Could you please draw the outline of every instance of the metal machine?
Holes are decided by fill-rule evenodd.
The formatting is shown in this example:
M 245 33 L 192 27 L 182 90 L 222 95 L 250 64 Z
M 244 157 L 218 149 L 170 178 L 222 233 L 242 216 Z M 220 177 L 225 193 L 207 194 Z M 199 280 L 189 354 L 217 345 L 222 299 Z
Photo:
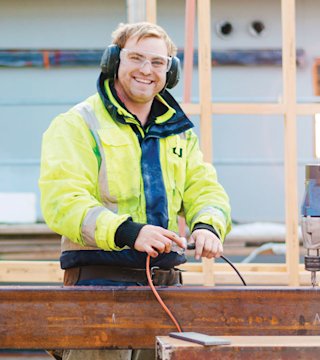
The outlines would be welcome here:
M 311 272 L 311 282 L 313 286 L 317 286 L 316 272 L 320 270 L 320 165 L 313 164 L 309 165 L 306 165 L 305 188 L 305 192 L 302 207 L 302 218 L 301 220 L 302 234 L 304 246 L 307 250 L 307 255 L 305 255 L 305 269 Z

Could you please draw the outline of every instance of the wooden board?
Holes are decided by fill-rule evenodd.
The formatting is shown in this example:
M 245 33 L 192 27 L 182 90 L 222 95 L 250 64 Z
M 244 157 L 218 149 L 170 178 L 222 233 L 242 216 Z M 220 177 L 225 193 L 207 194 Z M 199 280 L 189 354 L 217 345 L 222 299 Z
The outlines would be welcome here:
M 153 348 L 156 336 L 166 335 L 176 330 L 148 287 L 113 288 L 105 287 L 0 287 L 0 348 L 48 349 L 53 348 L 103 348 L 107 347 L 126 348 Z M 159 293 L 178 320 L 184 331 L 192 331 L 215 335 L 305 335 L 320 335 L 320 289 L 304 288 L 263 288 L 187 287 L 179 288 L 159 288 Z
M 0 283 L 29 283 L 34 284 L 41 283 L 45 284 L 52 283 L 62 283 L 63 276 L 63 272 L 60 268 L 60 263 L 57 261 L 0 261 Z M 285 264 L 258 264 L 260 263 L 244 264 L 235 264 L 248 285 L 286 285 L 288 281 L 288 273 Z M 185 285 L 204 285 L 203 267 L 202 263 L 187 263 L 178 267 L 182 270 L 183 281 Z M 237 285 L 242 282 L 232 268 L 227 263 L 215 263 L 213 269 L 215 276 L 216 284 L 231 285 Z M 304 265 L 300 263 L 299 270 L 300 284 L 307 285 L 311 285 L 311 277 L 310 272 L 304 270 Z
M 197 360 L 218 359 L 229 360 L 233 359 L 242 360 L 255 360 L 296 359 L 313 360 L 320 357 L 320 336 L 234 336 L 224 336 L 222 337 L 231 341 L 231 345 L 209 346 L 203 346 L 165 336 L 166 337 L 157 337 L 156 342 L 157 360 Z

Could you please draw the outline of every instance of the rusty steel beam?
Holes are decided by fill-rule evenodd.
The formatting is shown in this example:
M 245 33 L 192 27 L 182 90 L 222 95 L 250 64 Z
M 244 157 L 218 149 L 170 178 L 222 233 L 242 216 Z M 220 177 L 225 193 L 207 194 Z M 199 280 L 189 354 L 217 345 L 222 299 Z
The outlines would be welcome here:
M 61 348 L 103 348 L 107 347 L 120 348 L 154 348 L 155 336 L 167 335 L 170 331 L 176 331 L 171 321 L 156 300 L 149 287 L 26 287 L 2 286 L 0 290 L 0 348 L 22 349 Z M 159 289 L 160 295 L 176 317 L 184 331 L 192 331 L 215 335 L 320 335 L 320 292 L 319 288 L 261 287 L 173 287 Z

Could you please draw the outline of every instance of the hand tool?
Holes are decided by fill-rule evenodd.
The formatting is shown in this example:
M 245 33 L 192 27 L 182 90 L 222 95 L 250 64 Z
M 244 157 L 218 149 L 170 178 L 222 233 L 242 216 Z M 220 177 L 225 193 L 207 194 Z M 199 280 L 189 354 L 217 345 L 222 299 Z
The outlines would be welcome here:
M 307 255 L 305 255 L 305 269 L 311 272 L 311 282 L 313 287 L 317 286 L 316 272 L 320 270 L 320 196 L 320 164 L 312 164 L 306 165 L 305 176 L 305 192 L 302 207 L 302 216 L 301 221 L 302 235 L 304 246 L 307 250 Z

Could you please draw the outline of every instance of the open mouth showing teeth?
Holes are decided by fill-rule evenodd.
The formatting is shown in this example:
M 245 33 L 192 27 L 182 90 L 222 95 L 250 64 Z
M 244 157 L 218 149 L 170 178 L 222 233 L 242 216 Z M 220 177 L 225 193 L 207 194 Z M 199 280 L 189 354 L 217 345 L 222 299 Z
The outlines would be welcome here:
M 135 78 L 136 81 L 140 83 L 146 84 L 150 84 L 153 82 L 151 80 L 141 79 Z

